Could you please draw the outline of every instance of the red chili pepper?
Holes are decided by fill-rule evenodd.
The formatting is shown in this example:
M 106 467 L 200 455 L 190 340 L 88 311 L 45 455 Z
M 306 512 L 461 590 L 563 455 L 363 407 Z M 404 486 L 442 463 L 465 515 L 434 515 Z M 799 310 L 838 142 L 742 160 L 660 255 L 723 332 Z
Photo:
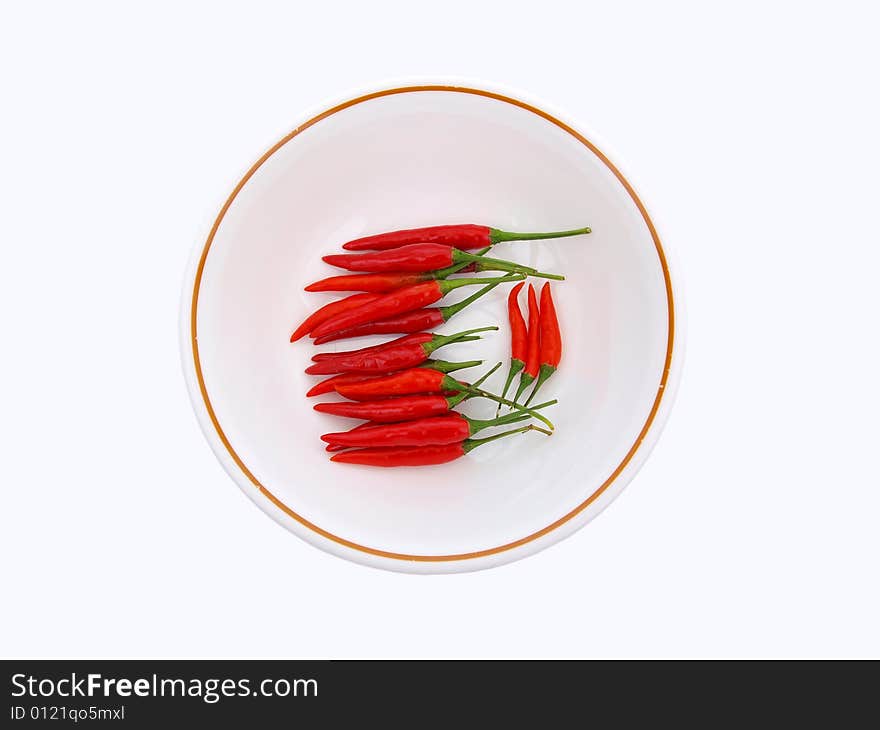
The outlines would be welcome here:
M 549 283 L 546 283 L 541 292 L 540 315 L 540 369 L 535 386 L 525 405 L 529 404 L 544 382 L 554 374 L 560 362 L 562 353 L 562 346 L 561 333 Z
M 507 261 L 472 254 L 447 245 L 431 243 L 419 243 L 379 252 L 356 254 L 336 254 L 324 256 L 323 262 L 353 271 L 372 272 L 428 272 L 461 264 L 474 263 L 478 270 L 487 271 L 493 270 L 524 273 L 545 278 L 564 279 L 560 275 L 544 274 L 533 268 Z
M 417 273 L 374 273 L 336 276 L 323 279 L 305 287 L 305 291 L 359 291 L 383 293 L 407 286 L 435 279 L 444 279 L 455 273 L 463 273 L 469 271 L 476 271 L 476 263 L 463 262 L 439 270 Z M 482 254 L 490 249 L 487 248 L 477 253 Z
M 306 286 L 305 291 L 313 292 L 334 291 L 355 291 L 379 293 L 385 293 L 405 286 L 409 286 L 439 277 L 433 275 L 429 273 L 378 273 L 343 275 L 335 276 L 322 279 Z
M 312 330 L 310 334 L 313 338 L 317 338 L 366 323 L 383 319 L 422 308 L 439 300 L 447 293 L 461 286 L 478 285 L 485 285 L 488 280 L 480 278 L 466 278 L 454 280 L 435 280 L 400 289 L 383 295 L 361 306 L 342 313 L 327 320 Z M 524 274 L 512 274 L 494 279 L 496 283 L 523 280 Z
M 386 467 L 435 465 L 449 462 L 461 457 L 479 446 L 507 436 L 533 430 L 537 430 L 549 435 L 548 431 L 529 425 L 481 439 L 468 438 L 457 443 L 429 446 L 399 446 L 395 447 L 355 449 L 338 453 L 331 457 L 332 461 L 344 463 Z
M 333 341 L 368 335 L 416 332 L 435 329 L 444 322 L 441 312 L 441 308 L 424 308 L 374 322 L 369 322 L 316 338 L 313 344 L 320 345 Z
M 433 329 L 446 322 L 453 316 L 495 287 L 500 282 L 494 282 L 476 292 L 457 304 L 444 307 L 420 309 L 410 312 L 374 322 L 364 324 L 315 339 L 314 344 L 318 345 L 335 340 L 366 335 L 417 332 L 428 329 Z
M 324 434 L 320 438 L 329 444 L 360 448 L 400 446 L 425 446 L 457 443 L 467 439 L 484 429 L 522 421 L 531 417 L 517 412 L 489 420 L 473 419 L 456 412 L 445 415 L 419 419 L 393 424 L 379 424 L 366 428 L 357 428 L 349 431 Z
M 542 288 L 541 296 L 540 315 L 541 339 L 541 364 L 557 368 L 561 360 L 562 350 L 561 333 L 549 283 Z
M 389 423 L 445 414 L 452 410 L 450 400 L 459 396 L 445 397 L 441 395 L 424 395 L 384 399 L 379 401 L 358 402 L 354 403 L 342 402 L 319 403 L 314 406 L 315 411 L 339 416 L 385 423 Z
M 524 369 L 527 350 L 527 329 L 518 302 L 518 295 L 524 285 L 523 281 L 512 288 L 508 296 L 507 305 L 508 316 L 511 332 L 511 358 L 509 370 L 501 396 L 505 396 L 515 376 Z
M 542 233 L 517 233 L 504 231 L 486 226 L 469 224 L 445 225 L 395 231 L 356 239 L 343 245 L 345 250 L 385 250 L 415 243 L 438 243 L 453 246 L 462 249 L 477 249 L 491 246 L 497 243 L 509 241 L 545 239 L 572 236 L 591 232 L 590 228 Z
M 371 374 L 367 373 L 342 373 L 326 379 L 313 386 L 306 394 L 307 398 L 336 391 L 337 387 L 369 381 L 387 377 L 386 373 Z M 454 363 L 443 361 L 428 361 L 418 367 L 422 369 L 432 369 L 438 366 L 443 372 L 447 373 L 477 365 L 482 361 L 473 361 L 462 363 Z
M 540 313 L 534 287 L 530 284 L 528 290 L 528 298 L 529 312 L 527 345 L 525 365 L 520 377 L 520 384 L 513 402 L 518 402 L 523 391 L 534 381 L 538 374 L 540 361 Z
M 459 392 L 451 396 L 433 395 L 405 396 L 372 401 L 350 403 L 346 402 L 318 403 L 313 408 L 322 413 L 385 423 L 389 423 L 446 414 L 467 398 L 479 396 L 503 403 L 540 420 L 553 430 L 553 423 L 534 409 L 528 409 L 479 388 L 446 376 L 442 386 L 444 390 L 458 390 Z
M 324 434 L 320 438 L 328 444 L 358 448 L 384 446 L 423 446 L 427 445 L 457 443 L 466 439 L 471 435 L 470 421 L 459 413 L 450 414 L 391 424 L 380 424 L 367 428 L 359 428 L 349 431 Z M 529 416 L 514 415 L 521 420 Z
M 448 394 L 458 393 L 460 388 L 449 388 L 450 384 L 444 375 L 452 369 L 440 370 L 436 368 L 427 369 L 424 365 L 358 383 L 342 384 L 335 389 L 337 393 L 351 400 L 364 401 L 406 395 L 443 393 Z M 497 365 L 472 386 L 477 387 L 500 366 Z M 461 363 L 456 369 L 475 366 L 480 361 Z
M 340 300 L 328 303 L 314 312 L 305 319 L 293 333 L 290 338 L 290 342 L 294 342 L 311 332 L 317 326 L 337 315 L 357 308 L 364 304 L 374 301 L 380 297 L 376 294 L 365 293 L 352 295 Z
M 508 298 L 508 311 L 511 328 L 511 352 L 512 358 L 520 361 L 524 366 L 528 351 L 527 338 L 527 327 L 519 306 L 518 299 L 519 292 L 525 284 L 522 281 L 512 292 L 513 295 Z
M 427 360 L 433 351 L 448 344 L 476 339 L 468 336 L 484 331 L 497 330 L 498 326 L 490 326 L 466 331 L 452 335 L 432 335 L 428 342 L 404 344 L 359 354 L 349 355 L 320 361 L 308 367 L 305 372 L 309 374 L 328 374 L 344 372 L 356 372 L 387 373 L 417 366 Z
M 425 365 L 398 373 L 376 376 L 361 384 L 371 387 L 358 391 L 337 392 L 348 399 L 361 401 L 374 400 L 406 395 L 417 395 L 440 394 L 453 396 L 462 393 L 462 387 L 477 388 L 501 366 L 499 362 L 472 385 L 442 376 L 438 378 L 429 373 L 422 372 L 430 366 Z M 453 368 L 447 368 L 445 372 L 452 372 Z M 470 363 L 461 364 L 470 368 Z M 339 387 L 347 387 L 346 383 Z M 361 383 L 352 383 L 353 386 Z
M 408 334 L 390 341 L 371 346 L 353 350 L 337 352 L 326 352 L 314 354 L 311 359 L 315 362 L 379 351 L 391 347 L 407 344 L 420 344 L 428 342 L 432 339 L 433 334 L 429 332 L 416 332 L 418 333 Z

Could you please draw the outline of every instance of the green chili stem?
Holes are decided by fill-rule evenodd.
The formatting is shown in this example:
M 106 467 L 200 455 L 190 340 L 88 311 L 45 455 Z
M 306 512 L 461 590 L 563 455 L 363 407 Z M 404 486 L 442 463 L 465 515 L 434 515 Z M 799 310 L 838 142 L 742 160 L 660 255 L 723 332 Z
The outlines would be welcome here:
M 491 279 L 481 278 L 468 278 L 449 280 L 441 280 L 437 281 L 438 286 L 443 295 L 461 286 L 474 285 L 484 285 L 488 282 L 494 282 L 498 284 L 516 281 L 523 281 L 527 276 L 521 272 Z
M 449 405 L 449 409 L 451 410 L 460 403 L 473 395 L 465 390 L 460 390 L 457 395 L 447 398 Z M 472 387 L 478 387 L 496 371 L 500 367 L 502 363 L 498 362 L 495 366 L 474 383 Z M 461 383 L 453 378 L 448 378 L 451 381 L 449 390 L 456 388 Z
M 591 233 L 591 227 L 560 231 L 536 233 L 522 233 L 505 231 L 497 229 L 490 228 L 490 241 L 494 244 L 502 242 L 559 238 Z
M 511 358 L 511 363 L 508 374 L 501 396 L 503 398 L 505 397 L 514 378 L 525 366 L 524 361 L 516 358 Z M 502 405 L 499 401 L 496 411 L 496 417 L 499 415 Z
M 517 404 L 481 389 L 461 383 L 459 387 L 482 397 L 487 398 L 505 404 L 530 415 L 546 424 L 552 431 L 555 427 L 552 422 L 542 415 L 531 409 L 526 408 Z
M 461 369 L 465 369 L 478 366 L 484 362 L 482 360 L 461 362 L 451 362 L 440 360 L 434 360 L 420 367 L 422 367 L 435 370 L 442 373 L 447 374 Z
M 499 326 L 487 326 L 485 327 L 468 330 L 455 334 L 442 336 L 437 334 L 430 342 L 423 343 L 422 347 L 429 353 L 446 345 L 455 342 L 460 342 L 469 336 L 479 332 L 494 331 L 498 330 Z
M 549 432 L 532 424 L 528 424 L 530 425 L 497 434 L 492 436 L 479 439 L 467 439 L 462 444 L 463 451 L 466 453 L 479 446 L 499 439 L 511 435 L 525 432 L 535 430 L 548 435 L 553 435 Z
M 551 377 L 557 369 L 553 366 L 544 364 L 545 365 L 541 365 L 535 386 L 524 405 L 528 406 L 531 401 L 535 396 L 545 381 Z
M 513 402 L 517 404 L 522 394 L 527 388 L 527 387 L 536 379 L 527 372 L 523 372 L 520 377 L 520 383 Z
M 453 261 L 458 261 L 473 262 L 482 270 L 496 270 L 527 273 L 531 274 L 537 272 L 534 268 L 508 261 L 469 253 L 465 251 L 457 249 L 453 249 Z
M 451 266 L 431 272 L 427 273 L 425 277 L 437 279 L 444 279 L 453 274 L 468 266 L 470 262 L 464 261 Z M 481 255 L 486 253 L 490 250 L 491 246 L 490 247 L 486 247 L 476 252 L 477 255 Z
M 557 280 L 565 280 L 563 275 L 541 272 L 534 268 L 513 262 L 468 253 L 468 252 L 457 250 L 453 252 L 454 260 L 471 261 L 475 263 L 477 271 L 490 271 L 495 270 L 524 273 L 528 276 Z
M 533 273 L 529 273 L 529 276 L 537 278 L 541 278 L 554 280 L 561 281 L 565 280 L 565 275 L 547 273 L 543 272 L 535 272 Z
M 495 281 L 484 287 L 460 302 L 453 305 L 446 306 L 440 308 L 441 315 L 446 322 L 453 316 L 466 307 L 500 284 L 501 282 Z
M 533 417 L 529 414 L 525 413 L 516 412 L 492 419 L 473 419 L 465 417 L 469 424 L 471 429 L 471 435 L 487 428 L 504 425 L 521 421 Z M 531 409 L 536 411 L 557 404 L 558 400 L 554 400 L 539 404 Z

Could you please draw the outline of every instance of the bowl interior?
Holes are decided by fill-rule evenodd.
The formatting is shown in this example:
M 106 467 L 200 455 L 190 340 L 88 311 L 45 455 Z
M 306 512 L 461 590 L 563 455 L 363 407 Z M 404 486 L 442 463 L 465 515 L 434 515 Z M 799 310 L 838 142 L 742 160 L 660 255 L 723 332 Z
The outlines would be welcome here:
M 659 256 L 645 221 L 625 188 L 596 154 L 569 133 L 526 108 L 480 95 L 439 90 L 382 96 L 333 113 L 297 135 L 272 154 L 242 188 L 223 217 L 209 250 L 201 280 L 197 314 L 198 348 L 206 390 L 219 423 L 236 454 L 267 490 L 300 516 L 338 537 L 377 550 L 414 555 L 459 555 L 495 548 L 541 531 L 583 503 L 609 478 L 636 442 L 658 394 L 667 350 L 667 293 Z M 438 467 L 385 470 L 330 463 L 319 435 L 349 428 L 358 423 L 313 412 L 311 400 L 303 395 L 316 380 L 302 373 L 315 350 L 308 340 L 289 345 L 289 334 L 308 312 L 336 297 L 303 292 L 307 283 L 336 272 L 319 260 L 347 240 L 380 231 L 450 222 L 476 222 L 510 230 L 546 230 L 593 226 L 590 237 L 497 245 L 491 254 L 566 275 L 566 281 L 552 285 L 565 341 L 560 371 L 544 386 L 540 400 L 558 397 L 561 403 L 548 411 L 558 428 L 551 438 L 533 432 L 481 447 L 458 461 Z M 491 324 L 502 327 L 482 340 L 441 349 L 435 356 L 450 360 L 484 359 L 486 366 L 460 374 L 470 380 L 501 359 L 505 364 L 486 385 L 500 393 L 509 354 L 504 285 L 441 327 L 445 333 Z M 490 418 L 495 409 L 487 400 L 472 400 L 463 411 Z M 366 339 L 334 343 L 325 350 L 349 349 L 379 341 Z M 447 302 L 465 297 L 469 290 L 458 290 Z

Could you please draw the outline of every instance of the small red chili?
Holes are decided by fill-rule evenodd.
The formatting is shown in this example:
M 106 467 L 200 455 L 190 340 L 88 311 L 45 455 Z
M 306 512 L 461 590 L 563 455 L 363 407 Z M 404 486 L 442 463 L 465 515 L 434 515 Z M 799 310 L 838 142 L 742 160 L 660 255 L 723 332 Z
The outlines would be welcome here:
M 339 416 L 385 423 L 389 423 L 445 414 L 452 410 L 450 400 L 459 396 L 445 397 L 441 395 L 422 395 L 386 399 L 378 401 L 358 402 L 354 403 L 342 402 L 319 403 L 314 406 L 315 411 Z
M 533 430 L 537 430 L 548 435 L 550 433 L 531 425 L 529 425 L 484 438 L 478 439 L 469 438 L 456 443 L 428 446 L 405 446 L 355 449 L 334 454 L 330 460 L 343 463 L 385 467 L 438 465 L 452 461 L 463 456 L 479 446 L 507 436 Z
M 481 361 L 473 361 L 462 363 L 447 363 L 439 361 L 429 368 L 424 365 L 357 383 L 339 385 L 336 390 L 340 395 L 351 400 L 364 401 L 406 395 L 443 393 L 452 394 L 459 392 L 459 388 L 449 388 L 450 384 L 445 375 L 456 370 L 477 366 Z M 497 365 L 473 386 L 477 387 L 497 369 Z
M 305 319 L 293 333 L 290 338 L 290 342 L 294 342 L 311 332 L 317 326 L 337 315 L 357 308 L 364 304 L 374 301 L 380 297 L 376 294 L 366 293 L 352 295 L 340 300 L 328 303 L 314 312 Z
M 356 291 L 378 293 L 385 293 L 405 286 L 409 286 L 439 277 L 424 273 L 370 273 L 364 274 L 340 275 L 321 279 L 305 287 L 305 291 L 313 292 L 336 291 Z
M 509 241 L 545 239 L 573 236 L 592 232 L 590 228 L 583 228 L 572 230 L 541 233 L 518 233 L 505 231 L 480 225 L 468 224 L 435 226 L 395 231 L 356 239 L 343 245 L 345 250 L 385 250 L 415 243 L 438 243 L 453 246 L 462 249 L 477 249 L 491 246 L 497 243 Z
M 476 292 L 457 304 L 444 307 L 420 309 L 410 312 L 374 322 L 364 324 L 315 339 L 314 344 L 318 345 L 335 340 L 373 334 L 385 334 L 415 332 L 432 329 L 446 322 L 453 316 L 498 285 L 498 282 L 494 282 Z
M 429 332 L 416 332 L 418 333 L 408 334 L 390 341 L 371 346 L 353 350 L 337 352 L 327 352 L 314 354 L 311 359 L 316 362 L 337 358 L 364 354 L 378 351 L 399 345 L 410 344 L 420 344 L 428 342 L 432 339 L 433 334 Z
M 350 448 L 388 447 L 393 446 L 425 446 L 457 443 L 469 438 L 484 429 L 520 422 L 529 418 L 529 414 L 514 413 L 488 420 L 473 419 L 456 412 L 445 415 L 419 419 L 392 424 L 376 424 L 367 428 L 359 427 L 348 431 L 325 434 L 320 438 L 329 444 Z
M 319 382 L 306 393 L 307 398 L 336 391 L 336 387 L 370 381 L 387 377 L 386 373 L 371 374 L 367 373 L 341 373 Z M 462 363 L 452 363 L 444 361 L 429 361 L 419 366 L 420 369 L 432 369 L 438 366 L 445 374 L 450 372 L 479 364 L 480 361 L 473 361 Z
M 471 434 L 469 421 L 458 412 L 449 414 L 391 424 L 378 424 L 368 428 L 359 428 L 349 431 L 324 434 L 320 438 L 328 444 L 356 448 L 386 446 L 424 446 L 428 445 L 458 443 L 468 438 Z M 520 416 L 516 414 L 518 418 L 529 418 Z
M 561 360 L 562 350 L 561 333 L 549 283 L 543 286 L 541 293 L 540 314 L 540 369 L 535 386 L 525 404 L 528 405 L 545 381 L 554 374 Z
M 325 321 L 310 332 L 312 338 L 317 338 L 366 323 L 388 318 L 398 314 L 420 309 L 439 300 L 447 293 L 461 286 L 484 285 L 488 282 L 483 278 L 466 278 L 454 280 L 436 280 L 407 287 L 382 295 L 376 299 L 356 308 L 348 310 Z M 497 283 L 523 280 L 524 274 L 512 274 L 507 276 L 499 277 L 493 280 Z
M 319 337 L 314 340 L 314 345 L 320 345 L 333 341 L 368 335 L 405 333 L 426 330 L 432 330 L 445 323 L 440 308 L 423 308 L 377 321 L 362 324 Z
M 540 313 L 534 287 L 530 284 L 528 290 L 528 299 L 529 313 L 527 343 L 525 366 L 520 376 L 520 384 L 513 402 L 518 402 L 520 397 L 526 388 L 534 381 L 538 374 L 540 361 Z
M 369 272 L 428 272 L 461 264 L 474 263 L 480 271 L 503 271 L 524 273 L 545 278 L 564 279 L 561 275 L 544 274 L 531 267 L 517 264 L 513 262 L 471 254 L 451 246 L 433 243 L 418 243 L 375 253 L 347 254 L 336 254 L 324 256 L 323 261 L 331 265 L 352 271 Z
M 503 398 L 505 396 L 515 376 L 524 369 L 527 350 L 527 328 L 518 303 L 518 296 L 525 283 L 521 282 L 512 288 L 508 295 L 507 306 L 508 316 L 511 332 L 511 357 L 509 370 L 504 387 L 501 394 Z
M 346 372 L 386 373 L 417 366 L 427 360 L 433 351 L 454 342 L 470 341 L 477 338 L 470 336 L 476 333 L 499 329 L 496 325 L 465 331 L 451 335 L 432 335 L 427 342 L 403 344 L 359 354 L 354 354 L 320 361 L 308 367 L 305 373 L 318 375 Z

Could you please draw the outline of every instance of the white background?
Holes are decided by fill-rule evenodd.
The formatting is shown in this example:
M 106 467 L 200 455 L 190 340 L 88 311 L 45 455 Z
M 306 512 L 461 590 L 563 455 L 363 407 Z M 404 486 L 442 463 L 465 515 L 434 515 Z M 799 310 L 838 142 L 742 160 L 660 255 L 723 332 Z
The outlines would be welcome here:
M 315 657 L 876 656 L 880 654 L 878 419 L 878 280 L 880 276 L 877 12 L 870 3 L 666 3 L 456 2 L 438 3 L 4 3 L 0 31 L 3 112 L 0 116 L 0 282 L 3 485 L 0 518 L 0 655 L 36 657 L 230 656 Z M 604 140 L 646 199 L 686 286 L 689 347 L 678 401 L 660 443 L 642 472 L 608 511 L 574 537 L 522 562 L 481 573 L 426 578 L 373 571 L 318 552 L 268 520 L 224 474 L 196 426 L 180 371 L 176 321 L 185 263 L 240 174 L 310 109 L 368 85 L 419 75 L 464 77 L 521 89 L 562 109 Z

